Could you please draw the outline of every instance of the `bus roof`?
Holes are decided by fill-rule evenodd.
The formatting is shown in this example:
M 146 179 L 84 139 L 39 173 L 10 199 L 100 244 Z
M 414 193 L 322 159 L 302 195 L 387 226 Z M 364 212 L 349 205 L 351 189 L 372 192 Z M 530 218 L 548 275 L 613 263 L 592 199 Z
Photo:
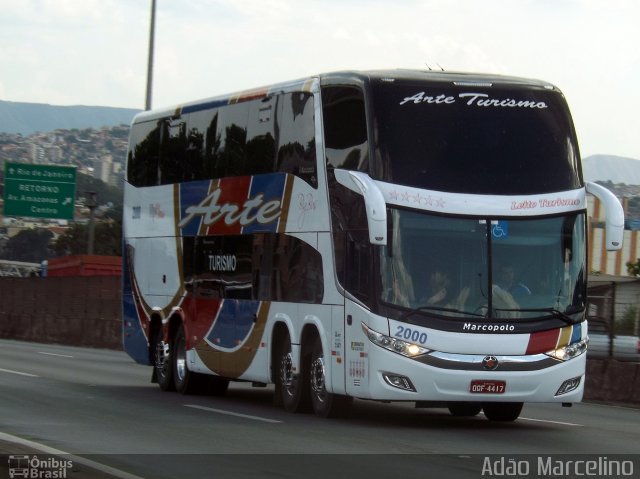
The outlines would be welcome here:
M 348 70 L 320 74 L 287 82 L 279 83 L 248 90 L 193 101 L 169 107 L 141 112 L 134 117 L 132 124 L 155 120 L 170 117 L 177 117 L 183 114 L 264 97 L 277 93 L 296 91 L 305 91 L 310 92 L 313 81 L 319 79 L 322 84 L 361 83 L 385 79 L 403 80 L 430 83 L 451 83 L 466 84 L 470 86 L 481 86 L 491 84 L 509 85 L 513 87 L 523 87 L 544 88 L 558 90 L 555 86 L 547 82 L 526 78 L 493 74 L 423 70 L 397 69 L 371 70 L 366 71 Z

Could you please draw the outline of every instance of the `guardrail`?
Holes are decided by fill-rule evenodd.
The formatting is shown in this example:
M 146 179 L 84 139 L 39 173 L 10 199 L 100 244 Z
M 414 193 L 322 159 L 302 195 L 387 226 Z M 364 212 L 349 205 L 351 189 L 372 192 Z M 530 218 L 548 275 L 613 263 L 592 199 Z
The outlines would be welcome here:
M 41 265 L 37 263 L 22 262 L 5 260 L 0 260 L 0 277 L 28 277 L 34 275 L 38 275 Z

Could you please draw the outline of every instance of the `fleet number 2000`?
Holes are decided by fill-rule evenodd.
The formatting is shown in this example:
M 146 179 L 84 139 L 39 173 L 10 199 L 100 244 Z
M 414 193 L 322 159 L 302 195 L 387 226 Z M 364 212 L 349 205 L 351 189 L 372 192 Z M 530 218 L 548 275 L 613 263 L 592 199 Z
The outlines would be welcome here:
M 425 344 L 427 341 L 427 334 L 424 332 L 400 325 L 397 325 L 397 329 L 395 333 L 395 337 L 409 341 L 419 344 Z

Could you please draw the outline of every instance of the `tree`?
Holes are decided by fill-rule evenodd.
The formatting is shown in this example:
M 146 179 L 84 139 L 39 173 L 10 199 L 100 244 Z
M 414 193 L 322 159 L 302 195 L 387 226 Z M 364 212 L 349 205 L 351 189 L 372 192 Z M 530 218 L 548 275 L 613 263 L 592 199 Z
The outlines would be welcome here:
M 100 204 L 113 203 L 113 208 L 121 217 L 123 201 L 123 190 L 106 184 L 100 180 L 78 172 L 77 177 L 77 195 L 80 197 L 84 196 L 88 191 L 96 192 Z
M 640 276 L 640 258 L 638 258 L 635 263 L 629 262 L 626 263 L 628 273 L 632 275 L 637 277 Z
M 95 248 L 96 254 L 117 256 L 121 256 L 122 252 L 122 225 L 120 221 L 113 221 L 111 222 L 104 222 L 96 225 L 95 234 Z
M 20 232 L 8 240 L 5 246 L 4 255 L 5 259 L 16 261 L 38 263 L 50 257 L 51 253 L 49 244 L 54 235 L 49 230 L 43 229 L 28 229 Z
M 94 253 L 100 255 L 106 255 L 121 256 L 121 245 L 122 227 L 120 221 L 101 222 L 95 225 Z M 88 225 L 81 225 L 76 223 L 57 239 L 53 248 L 57 256 L 82 254 L 86 254 L 87 250 L 88 234 Z
M 67 231 L 58 237 L 53 247 L 56 256 L 62 256 L 74 254 L 84 254 L 87 250 L 87 228 L 75 222 Z

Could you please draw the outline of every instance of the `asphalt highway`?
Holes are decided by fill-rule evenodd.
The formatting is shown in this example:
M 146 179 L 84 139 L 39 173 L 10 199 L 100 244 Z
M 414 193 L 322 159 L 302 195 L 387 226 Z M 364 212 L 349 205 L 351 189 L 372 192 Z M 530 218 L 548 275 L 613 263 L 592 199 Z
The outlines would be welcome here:
M 571 457 L 635 461 L 634 477 L 639 477 L 640 409 L 584 403 L 568 408 L 548 404 L 526 405 L 520 418 L 512 423 L 492 423 L 481 415 L 471 418 L 452 417 L 445 409 L 416 409 L 412 403 L 386 404 L 356 400 L 350 417 L 333 421 L 303 414 L 290 414 L 272 404 L 273 388 L 255 388 L 243 383 L 232 383 L 225 397 L 189 396 L 164 392 L 150 382 L 151 368 L 136 364 L 124 352 L 0 340 L 0 479 L 4 479 L 2 467 L 15 466 L 18 456 L 67 457 L 75 466 L 65 477 L 181 478 L 202 477 L 272 477 L 277 478 L 352 477 L 497 477 L 495 468 L 507 461 L 561 461 Z

